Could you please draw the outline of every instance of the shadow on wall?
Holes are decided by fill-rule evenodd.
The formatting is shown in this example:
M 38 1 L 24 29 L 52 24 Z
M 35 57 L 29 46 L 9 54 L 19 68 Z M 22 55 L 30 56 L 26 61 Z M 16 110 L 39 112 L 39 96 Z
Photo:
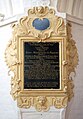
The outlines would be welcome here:
M 79 66 L 78 64 L 76 71 L 76 75 L 74 79 L 74 97 L 68 105 L 66 113 L 66 119 L 83 119 L 83 104 L 82 106 L 83 100 L 83 51 L 82 53 L 83 45 L 83 25 L 79 25 L 79 24 L 72 23 L 72 32 L 73 38 L 76 42 L 77 50 L 78 48 L 79 60 L 79 64 L 78 62 Z
M 17 108 L 16 104 L 12 99 L 11 95 L 10 94 L 10 77 L 8 77 L 8 71 L 5 61 L 4 56 L 4 52 L 6 48 L 6 44 L 7 45 L 9 40 L 11 36 L 11 27 L 9 26 L 4 27 L 0 28 L 0 98 L 1 96 L 0 101 L 0 107 L 1 105 L 0 114 L 0 119 L 17 119 Z

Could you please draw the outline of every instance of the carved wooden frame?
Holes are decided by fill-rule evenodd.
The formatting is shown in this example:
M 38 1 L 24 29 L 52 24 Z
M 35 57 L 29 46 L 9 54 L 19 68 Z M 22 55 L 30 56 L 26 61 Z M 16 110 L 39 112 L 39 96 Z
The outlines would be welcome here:
M 57 108 L 62 108 L 67 106 L 68 100 L 70 100 L 72 98 L 73 94 L 73 86 L 72 77 L 70 77 L 71 72 L 75 72 L 75 67 L 77 66 L 78 62 L 78 58 L 77 49 L 75 45 L 75 41 L 72 39 L 71 32 L 71 26 L 68 22 L 67 24 L 65 23 L 63 18 L 55 16 L 55 11 L 54 9 L 50 9 L 47 7 L 35 7 L 32 9 L 28 10 L 28 16 L 21 18 L 18 24 L 14 24 L 13 27 L 13 34 L 12 38 L 9 43 L 6 49 L 5 53 L 5 57 L 7 64 L 10 69 L 9 73 L 9 75 L 11 70 L 14 74 L 15 75 L 11 76 L 11 94 L 14 99 L 17 99 L 17 103 L 18 107 L 24 108 L 28 108 L 32 106 L 34 106 L 37 110 L 38 111 L 48 111 L 50 107 L 50 106 L 54 106 Z M 23 87 L 23 52 L 20 52 L 24 50 L 23 49 L 22 44 L 24 41 L 28 42 L 32 41 L 32 42 L 36 41 L 37 42 L 56 42 L 54 41 L 60 42 L 61 45 L 60 50 L 60 69 L 61 75 L 60 73 L 61 79 L 61 88 L 57 90 L 52 89 L 50 90 L 24 90 Z M 42 31 L 35 29 L 32 25 L 33 20 L 37 18 L 41 19 L 46 18 L 48 18 L 50 22 L 50 27 L 47 29 Z M 73 54 L 72 52 L 73 50 Z

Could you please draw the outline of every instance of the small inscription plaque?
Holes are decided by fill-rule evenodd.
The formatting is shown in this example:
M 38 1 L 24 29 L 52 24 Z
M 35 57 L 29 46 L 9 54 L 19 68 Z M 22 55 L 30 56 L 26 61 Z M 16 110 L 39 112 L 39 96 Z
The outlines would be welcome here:
M 59 57 L 59 42 L 45 42 L 47 43 L 39 42 L 40 43 L 36 42 L 24 42 L 24 89 L 59 89 L 60 87 L 60 74 Z

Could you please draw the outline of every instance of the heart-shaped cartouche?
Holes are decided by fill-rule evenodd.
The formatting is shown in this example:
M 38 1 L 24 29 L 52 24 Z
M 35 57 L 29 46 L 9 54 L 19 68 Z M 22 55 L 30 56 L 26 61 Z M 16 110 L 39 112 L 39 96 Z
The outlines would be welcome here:
M 50 25 L 50 23 L 48 19 L 47 18 L 43 18 L 42 20 L 38 18 L 36 18 L 33 22 L 32 24 L 34 28 L 35 26 L 35 29 L 39 30 L 43 30 L 47 29 Z

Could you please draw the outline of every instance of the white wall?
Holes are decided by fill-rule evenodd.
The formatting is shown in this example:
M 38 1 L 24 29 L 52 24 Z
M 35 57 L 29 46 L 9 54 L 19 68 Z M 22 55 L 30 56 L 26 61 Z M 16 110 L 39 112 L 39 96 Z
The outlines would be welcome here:
M 79 24 L 72 23 L 72 33 L 73 37 L 76 42 L 77 50 L 78 48 L 79 58 L 79 65 L 77 67 L 75 80 L 74 78 L 74 87 L 75 85 L 74 90 L 74 97 L 70 103 L 69 104 L 67 108 L 66 117 L 66 119 L 83 119 L 83 25 L 79 25 Z
M 17 108 L 16 104 L 13 100 L 10 94 L 10 77 L 8 77 L 8 72 L 7 74 L 8 70 L 6 64 L 4 61 L 5 60 L 4 57 L 4 52 L 9 39 L 10 39 L 11 34 L 11 30 L 10 26 L 8 26 L 0 28 L 0 119 L 17 119 Z

